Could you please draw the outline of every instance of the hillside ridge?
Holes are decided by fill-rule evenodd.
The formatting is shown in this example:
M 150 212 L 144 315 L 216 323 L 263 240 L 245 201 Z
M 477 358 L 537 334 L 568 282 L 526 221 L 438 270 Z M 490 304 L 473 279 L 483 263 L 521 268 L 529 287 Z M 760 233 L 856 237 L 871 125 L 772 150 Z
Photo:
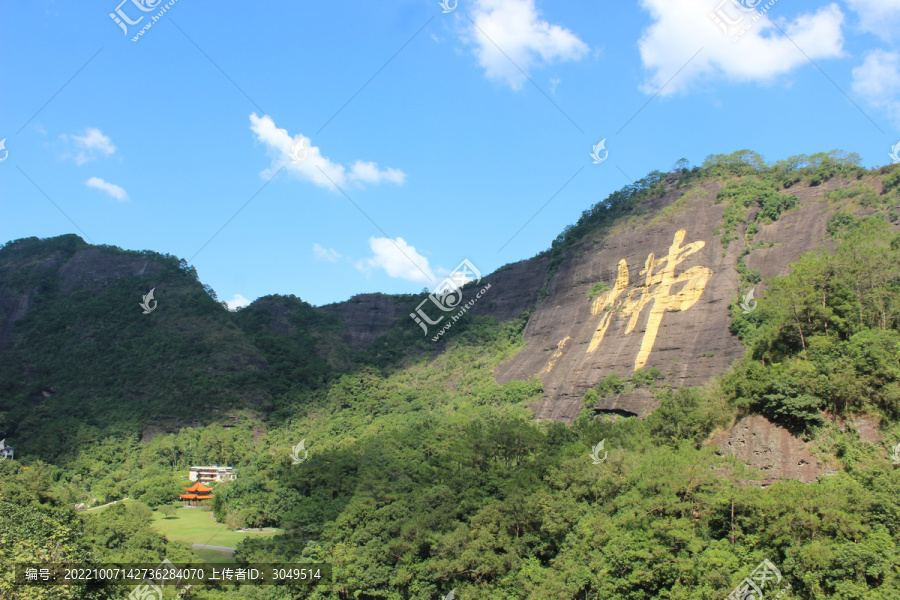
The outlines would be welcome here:
M 628 378 L 640 370 L 658 370 L 658 384 L 673 389 L 700 385 L 724 371 L 744 353 L 744 346 L 730 330 L 737 300 L 753 288 L 760 299 L 769 277 L 784 275 L 803 252 L 829 246 L 830 224 L 859 215 L 882 214 L 896 226 L 898 168 L 862 169 L 853 156 L 837 152 L 789 159 L 768 165 L 752 152 L 710 156 L 701 167 L 651 174 L 585 210 L 579 222 L 563 231 L 545 253 L 506 265 L 482 277 L 490 289 L 442 341 L 433 344 L 410 317 L 428 294 L 360 294 L 342 302 L 315 307 L 293 296 L 266 295 L 240 311 L 230 313 L 187 262 L 171 255 L 90 245 L 76 235 L 15 240 L 0 247 L 0 406 L 8 436 L 46 433 L 35 415 L 49 411 L 67 415 L 91 428 L 139 427 L 172 430 L 187 424 L 266 419 L 292 409 L 284 398 L 324 391 L 333 379 L 365 366 L 395 370 L 416 355 L 435 356 L 480 320 L 510 321 L 525 315 L 524 349 L 500 365 L 495 374 L 499 384 L 539 377 L 544 398 L 531 406 L 538 418 L 572 423 L 581 412 L 584 395 L 610 374 Z M 659 403 L 647 390 L 638 388 L 597 399 L 596 414 L 647 416 Z M 142 316 L 138 303 L 153 288 L 161 309 Z

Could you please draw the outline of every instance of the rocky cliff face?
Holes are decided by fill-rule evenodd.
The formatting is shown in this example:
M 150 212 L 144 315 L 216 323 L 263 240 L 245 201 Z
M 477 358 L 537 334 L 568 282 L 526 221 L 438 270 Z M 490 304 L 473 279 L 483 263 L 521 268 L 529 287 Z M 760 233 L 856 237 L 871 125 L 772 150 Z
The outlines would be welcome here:
M 482 316 L 492 316 L 502 321 L 514 318 L 534 307 L 546 278 L 548 257 L 537 257 L 507 265 L 486 276 L 475 286 L 463 292 L 464 302 L 469 301 L 477 291 L 490 284 L 490 289 L 473 305 L 467 314 Z M 355 351 L 360 351 L 368 347 L 375 339 L 396 327 L 406 327 L 419 333 L 418 324 L 409 316 L 410 308 L 394 296 L 383 294 L 360 294 L 347 301 L 323 306 L 316 308 L 322 313 L 339 318 L 347 327 L 341 338 Z
M 753 415 L 743 418 L 730 429 L 713 439 L 710 444 L 716 446 L 721 455 L 732 454 L 738 460 L 757 470 L 759 480 L 747 481 L 765 487 L 778 481 L 783 478 L 794 479 L 804 482 L 812 482 L 824 475 L 831 475 L 837 472 L 836 468 L 821 463 L 811 452 L 810 444 L 795 436 L 785 428 L 771 422 L 763 416 Z
M 546 295 L 524 330 L 527 348 L 498 369 L 497 378 L 500 383 L 538 373 L 544 383 L 545 399 L 533 405 L 537 417 L 571 423 L 580 411 L 583 393 L 612 372 L 627 379 L 637 369 L 655 367 L 664 372 L 663 384 L 675 387 L 698 385 L 721 373 L 744 352 L 738 340 L 729 333 L 729 304 L 738 299 L 737 262 L 745 248 L 742 234 L 725 249 L 717 232 L 725 205 L 714 203 L 720 185 L 712 183 L 686 193 L 674 189 L 644 208 L 650 215 L 634 217 L 585 241 L 567 256 L 549 282 Z M 753 242 L 760 246 L 744 258 L 750 269 L 760 269 L 763 278 L 784 274 L 801 253 L 824 245 L 829 206 L 821 197 L 829 185 L 783 192 L 796 195 L 800 205 L 770 224 L 762 225 Z M 656 406 L 648 392 L 639 390 L 601 401 L 597 410 L 644 416 Z M 588 291 L 600 281 L 610 289 L 589 300 Z
M 540 292 L 546 281 L 549 258 L 544 256 L 509 264 L 486 276 L 479 285 L 478 290 L 490 283 L 490 288 L 473 306 L 470 312 L 474 315 L 486 315 L 493 316 L 502 321 L 517 317 L 522 313 L 533 309 L 540 296 Z
M 386 333 L 394 326 L 396 318 L 405 312 L 405 305 L 400 304 L 394 296 L 378 293 L 373 294 L 361 294 L 354 296 L 348 301 L 326 305 L 318 308 L 322 313 L 339 318 L 346 326 L 346 332 L 340 337 L 355 351 L 362 351 L 378 337 Z
M 757 470 L 760 479 L 749 482 L 766 487 L 784 478 L 810 482 L 821 477 L 837 473 L 841 466 L 824 463 L 814 452 L 811 444 L 794 435 L 787 429 L 759 415 L 750 415 L 739 420 L 734 426 L 710 440 L 708 444 L 717 447 L 719 455 L 731 454 L 738 460 Z M 882 440 L 880 429 L 876 418 L 864 415 L 855 415 L 851 420 L 838 420 L 838 426 L 842 431 L 850 427 L 858 434 L 861 441 L 878 445 Z

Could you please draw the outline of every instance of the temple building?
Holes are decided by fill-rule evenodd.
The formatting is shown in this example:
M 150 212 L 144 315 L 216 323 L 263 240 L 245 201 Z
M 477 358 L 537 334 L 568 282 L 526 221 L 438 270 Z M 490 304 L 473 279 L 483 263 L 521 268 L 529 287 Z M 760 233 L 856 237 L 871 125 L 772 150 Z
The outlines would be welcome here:
M 210 499 L 213 497 L 211 493 L 213 490 L 200 482 L 198 482 L 188 488 L 183 488 L 187 493 L 179 496 L 179 499 L 183 500 L 185 508 L 198 506 L 200 501 Z
M 232 480 L 236 479 L 236 475 L 233 467 L 213 465 L 209 466 L 191 466 L 188 478 L 192 481 L 198 481 L 202 483 L 217 482 Z

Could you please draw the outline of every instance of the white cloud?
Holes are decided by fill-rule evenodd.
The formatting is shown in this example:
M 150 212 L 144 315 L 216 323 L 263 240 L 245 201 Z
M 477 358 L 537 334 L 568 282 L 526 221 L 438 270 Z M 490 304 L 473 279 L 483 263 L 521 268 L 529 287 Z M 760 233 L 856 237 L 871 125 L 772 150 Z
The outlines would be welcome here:
M 401 236 L 393 240 L 386 238 L 377 238 L 373 237 L 369 239 L 369 245 L 375 256 L 356 262 L 356 268 L 367 272 L 375 268 L 383 268 L 390 277 L 399 278 L 414 282 L 431 283 L 436 279 L 428 263 L 428 259 L 418 253 L 414 247 L 407 244 Z
M 243 308 L 249 305 L 251 302 L 246 298 L 240 294 L 235 294 L 231 300 L 226 301 L 226 305 L 228 306 L 229 310 L 235 310 L 238 308 Z
M 325 248 L 314 242 L 313 249 L 314 256 L 318 260 L 323 260 L 329 262 L 335 262 L 340 259 L 342 255 L 332 248 Z
M 555 77 L 550 79 L 550 88 L 551 94 L 555 94 L 557 86 L 561 82 L 561 78 Z
M 588 53 L 589 46 L 568 29 L 541 19 L 533 0 L 478 0 L 475 8 L 473 21 L 477 27 L 471 27 L 465 32 L 462 40 L 475 45 L 474 54 L 488 78 L 503 81 L 516 91 L 521 88 L 526 79 L 519 68 L 526 72 L 538 63 L 549 64 L 555 61 L 578 60 Z
M 889 40 L 893 39 L 900 28 L 900 0 L 846 0 L 849 7 L 859 14 L 859 25 L 862 30 L 873 33 L 884 39 Z
M 895 123 L 900 124 L 900 53 L 876 50 L 869 53 L 862 65 L 853 69 L 853 91 L 863 98 L 867 104 L 885 112 Z
M 348 169 L 343 165 L 334 162 L 323 156 L 320 148 L 310 144 L 310 139 L 300 134 L 291 137 L 284 129 L 277 128 L 274 122 L 267 116 L 259 117 L 254 112 L 250 117 L 252 131 L 256 134 L 257 140 L 263 143 L 272 159 L 272 165 L 262 172 L 261 176 L 268 179 L 282 168 L 321 187 L 333 189 L 333 183 L 341 187 L 353 183 L 358 185 L 389 182 L 402 186 L 407 175 L 400 170 L 391 168 L 381 170 L 375 162 L 355 161 Z M 299 162 L 294 162 L 292 155 L 292 147 L 301 141 L 305 157 Z
M 106 136 L 97 128 L 87 128 L 83 136 L 73 135 L 69 136 L 61 134 L 60 138 L 69 145 L 69 149 L 63 154 L 62 158 L 66 159 L 70 158 L 74 160 L 76 164 L 81 165 L 96 159 L 101 156 L 110 156 L 115 152 L 115 148 L 111 142 L 110 138 Z
M 391 168 L 380 170 L 375 162 L 364 162 L 358 160 L 351 165 L 349 179 L 372 184 L 376 184 L 382 181 L 386 181 L 401 185 L 403 184 L 406 176 L 402 171 Z
M 843 14 L 835 3 L 819 8 L 817 12 L 802 14 L 790 22 L 779 20 L 777 25 L 786 32 L 787 37 L 764 15 L 753 24 L 754 12 L 740 12 L 729 2 L 720 7 L 732 21 L 743 16 L 741 23 L 732 26 L 726 34 L 710 16 L 720 5 L 721 0 L 641 0 L 642 7 L 650 12 L 653 22 L 644 32 L 639 42 L 640 53 L 644 67 L 650 71 L 642 90 L 653 94 L 662 87 L 661 96 L 689 90 L 693 83 L 718 77 L 740 82 L 767 82 L 809 63 L 809 59 L 841 57 L 843 40 L 842 30 Z M 735 42 L 732 38 L 747 25 L 751 25 Z M 685 65 L 702 47 L 703 49 L 689 64 Z M 666 84 L 677 73 L 676 77 Z
M 98 189 L 106 193 L 119 201 L 128 201 L 129 199 L 128 195 L 122 187 L 108 182 L 98 177 L 91 177 L 84 183 L 89 187 Z

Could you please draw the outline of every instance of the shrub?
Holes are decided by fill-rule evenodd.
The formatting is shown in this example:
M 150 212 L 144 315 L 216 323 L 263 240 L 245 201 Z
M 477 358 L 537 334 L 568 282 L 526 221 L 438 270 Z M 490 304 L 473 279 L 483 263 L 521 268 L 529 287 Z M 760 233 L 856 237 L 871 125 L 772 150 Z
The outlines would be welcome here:
M 623 392 L 627 386 L 627 382 L 618 377 L 617 373 L 612 373 L 598 383 L 594 388 L 599 397 L 602 397 Z
M 890 174 L 883 179 L 883 189 L 882 194 L 888 194 L 899 189 L 900 189 L 900 168 L 894 168 Z
M 591 301 L 597 296 L 611 289 L 607 283 L 603 282 L 596 282 L 593 286 L 588 293 L 588 297 Z
M 631 379 L 633 385 L 637 387 L 644 386 L 648 387 L 663 377 L 663 372 L 659 369 L 655 367 L 650 368 L 646 368 L 635 371 Z

